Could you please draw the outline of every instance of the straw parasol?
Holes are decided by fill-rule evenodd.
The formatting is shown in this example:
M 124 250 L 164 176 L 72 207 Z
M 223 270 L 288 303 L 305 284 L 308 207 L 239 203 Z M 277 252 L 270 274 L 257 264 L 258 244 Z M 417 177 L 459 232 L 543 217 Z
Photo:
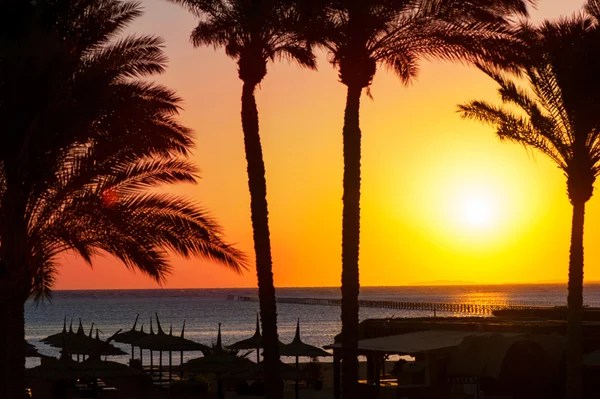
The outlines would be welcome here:
M 119 334 L 114 338 L 115 342 L 118 342 L 131 345 L 132 354 L 131 355 L 134 360 L 134 343 L 144 338 L 147 334 L 143 330 L 143 324 L 140 331 L 135 329 L 139 318 L 139 314 L 137 314 L 132 328 L 128 331 Z M 142 356 L 142 351 L 140 347 L 140 360 Z
M 69 354 L 76 354 L 79 358 L 79 355 L 90 355 L 96 352 L 103 356 L 118 356 L 127 354 L 125 352 L 111 344 L 101 340 L 99 336 L 99 329 L 96 329 L 95 339 L 89 335 L 82 334 L 80 330 L 73 336 L 66 338 L 66 344 L 68 347 Z
M 66 324 L 66 317 L 65 315 L 62 331 L 58 333 L 54 334 L 42 339 L 41 342 L 45 343 L 52 346 L 59 347 L 62 345 L 63 337 L 67 337 L 74 334 L 72 328 L 72 319 L 70 324 L 69 331 L 67 331 Z
M 156 319 L 158 331 L 157 334 L 151 335 L 147 335 L 143 338 L 133 343 L 141 348 L 148 349 L 160 352 L 160 361 L 159 366 L 162 371 L 162 352 L 169 352 L 169 375 L 172 376 L 172 352 L 180 352 L 181 359 L 180 363 L 182 363 L 184 351 L 204 351 L 209 349 L 207 346 L 184 338 L 185 326 L 185 321 L 182 330 L 182 335 L 178 337 L 173 335 L 171 326 L 169 334 L 166 334 L 163 330 L 157 313 L 156 315 Z M 159 377 L 162 381 L 162 372 Z
M 233 353 L 224 349 L 222 345 L 221 332 L 221 322 L 218 325 L 218 332 L 216 345 L 205 352 L 205 356 L 200 358 L 192 359 L 182 365 L 179 369 L 183 372 L 208 373 L 213 373 L 219 375 L 235 370 L 242 370 L 248 367 L 256 366 L 252 362 L 244 357 L 240 357 Z M 223 389 L 221 380 L 217 379 L 218 389 L 218 397 L 223 399 Z
M 263 338 L 260 332 L 259 316 L 257 312 L 256 319 L 256 329 L 254 335 L 250 338 L 239 341 L 233 344 L 228 346 L 229 349 L 240 350 L 256 350 L 257 354 L 257 364 L 260 363 L 260 349 L 263 349 Z M 279 341 L 278 343 L 280 350 L 286 345 Z
M 111 356 L 124 355 L 126 353 L 112 345 L 103 345 L 103 341 L 99 338 L 98 334 L 99 330 L 96 328 L 96 338 L 92 337 L 94 322 L 90 329 L 89 336 L 85 334 L 81 320 L 79 318 L 79 325 L 76 332 L 73 333 L 72 320 L 68 332 L 66 328 L 66 317 L 63 326 L 63 330 L 59 333 L 50 336 L 43 339 L 42 342 L 54 347 L 61 348 L 67 346 L 71 355 L 77 355 L 77 361 L 80 355 L 89 355 L 98 348 L 102 348 L 102 355 Z
M 233 344 L 228 346 L 229 349 L 240 350 L 256 350 L 257 354 L 257 363 L 260 363 L 260 355 L 259 351 L 263 346 L 262 340 L 262 336 L 260 332 L 259 316 L 257 312 L 256 319 L 256 329 L 254 335 L 250 338 L 239 341 Z
M 28 357 L 45 357 L 45 356 L 38 352 L 35 346 L 26 341 L 25 342 L 25 356 Z
M 92 387 L 94 395 L 98 389 L 98 378 L 115 378 L 144 376 L 144 373 L 117 362 L 105 361 L 101 360 L 102 347 L 98 346 L 95 351 L 91 353 L 89 358 L 80 363 L 72 360 L 68 350 L 66 336 L 63 341 L 62 356 L 58 359 L 47 357 L 42 358 L 41 365 L 25 371 L 25 377 L 50 381 L 72 381 L 80 379 L 85 379 L 92 380 Z M 114 335 L 106 341 L 101 341 L 102 345 L 106 346 L 110 345 L 110 341 L 114 339 Z
M 299 319 L 298 317 L 295 337 L 291 343 L 280 348 L 280 354 L 284 356 L 295 356 L 296 364 L 296 369 L 299 369 L 299 356 L 312 357 L 321 357 L 332 356 L 331 354 L 320 348 L 302 342 L 300 335 L 300 326 Z M 295 389 L 295 395 L 298 399 L 299 393 L 298 379 L 296 380 Z
M 280 354 L 284 356 L 296 356 L 296 364 L 298 367 L 298 358 L 302 356 L 307 357 L 323 357 L 332 356 L 331 354 L 322 349 L 318 347 L 307 344 L 302 341 L 300 337 L 300 327 L 299 318 L 298 318 L 296 331 L 295 336 L 293 340 L 290 344 L 284 345 L 280 348 Z

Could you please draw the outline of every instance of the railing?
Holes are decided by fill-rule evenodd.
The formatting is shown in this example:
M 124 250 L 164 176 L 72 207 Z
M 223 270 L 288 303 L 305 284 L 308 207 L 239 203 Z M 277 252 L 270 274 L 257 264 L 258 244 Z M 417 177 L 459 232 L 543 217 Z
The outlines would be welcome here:
M 359 307 L 370 308 L 376 308 L 423 311 L 457 313 L 482 314 L 490 314 L 494 311 L 504 309 L 518 310 L 529 309 L 544 309 L 553 307 L 551 306 L 540 306 L 509 304 L 466 304 L 462 303 L 422 302 L 391 301 L 385 300 L 359 300 Z M 281 297 L 277 298 L 277 303 L 311 305 L 336 306 L 341 306 L 341 299 L 315 298 L 304 298 Z M 228 295 L 227 300 L 246 302 L 258 302 L 258 297 L 248 296 L 244 296 Z

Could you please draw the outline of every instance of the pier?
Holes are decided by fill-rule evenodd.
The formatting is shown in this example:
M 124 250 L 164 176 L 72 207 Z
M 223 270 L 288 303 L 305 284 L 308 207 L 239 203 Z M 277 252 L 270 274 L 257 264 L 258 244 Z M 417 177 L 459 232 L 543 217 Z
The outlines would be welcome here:
M 552 306 L 536 306 L 517 304 L 472 304 L 458 303 L 426 302 L 412 302 L 381 300 L 359 300 L 359 307 L 368 308 L 394 309 L 403 310 L 426 311 L 435 312 L 460 313 L 488 315 L 495 311 L 502 310 L 518 310 L 541 309 L 548 309 Z M 277 297 L 277 303 L 330 306 L 341 306 L 341 299 L 327 298 L 309 298 Z M 230 300 L 244 302 L 259 302 L 258 297 L 248 296 L 244 296 L 228 295 L 227 299 Z

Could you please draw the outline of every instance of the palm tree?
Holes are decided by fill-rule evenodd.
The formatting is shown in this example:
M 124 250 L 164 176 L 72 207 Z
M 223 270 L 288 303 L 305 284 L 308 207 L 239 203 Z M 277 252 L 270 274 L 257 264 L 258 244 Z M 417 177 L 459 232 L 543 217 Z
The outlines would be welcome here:
M 264 337 L 264 351 L 267 398 L 281 397 L 283 385 L 279 375 L 278 364 L 279 360 L 275 292 L 273 282 L 265 171 L 259 131 L 258 113 L 254 94 L 256 87 L 266 76 L 268 63 L 284 58 L 294 61 L 304 67 L 316 69 L 315 58 L 304 36 L 305 28 L 300 15 L 291 2 L 279 0 L 168 0 L 186 7 L 201 20 L 190 36 L 194 47 L 205 46 L 224 47 L 226 54 L 237 62 L 239 78 L 243 81 L 241 115 L 247 164 L 248 182 L 251 199 L 251 214 L 259 294 L 261 320 Z
M 0 5 L 0 213 L 0 317 L 5 325 L 0 331 L 0 397 L 22 398 L 24 387 L 24 303 L 30 296 L 37 300 L 49 297 L 58 269 L 58 257 L 68 251 L 77 253 L 90 263 L 99 250 L 116 256 L 130 269 L 136 269 L 162 283 L 171 270 L 167 250 L 183 256 L 200 256 L 217 261 L 237 272 L 246 267 L 243 255 L 225 242 L 218 224 L 203 210 L 188 200 L 152 189 L 167 184 L 195 182 L 196 168 L 186 159 L 192 144 L 193 133 L 176 121 L 180 100 L 170 89 L 144 81 L 144 77 L 164 71 L 166 61 L 160 39 L 152 36 L 130 36 L 116 40 L 119 33 L 141 13 L 139 4 L 112 0 L 44 0 L 28 2 L 10 0 Z
M 512 45 L 515 41 L 508 26 L 512 15 L 527 16 L 527 0 L 478 1 L 464 0 L 377 0 L 373 1 L 331 0 L 326 2 L 326 22 L 318 32 L 318 40 L 331 55 L 332 63 L 338 70 L 341 83 L 347 86 L 347 96 L 343 132 L 344 169 L 343 184 L 342 263 L 342 316 L 343 380 L 342 385 L 344 397 L 356 397 L 358 322 L 360 209 L 361 157 L 361 132 L 359 122 L 360 99 L 364 88 L 370 96 L 369 88 L 379 65 L 386 66 L 396 74 L 404 84 L 408 84 L 418 75 L 418 62 L 422 59 L 433 59 L 470 62 L 479 61 L 510 66 L 511 61 L 509 57 L 518 55 Z
M 546 22 L 537 28 L 523 26 L 523 36 L 530 46 L 530 60 L 521 68 L 529 87 L 518 86 L 522 79 L 516 81 L 505 73 L 489 68 L 481 68 L 499 84 L 499 93 L 504 104 L 521 109 L 518 114 L 506 108 L 481 101 L 474 101 L 459 107 L 464 118 L 474 119 L 493 125 L 499 138 L 504 141 L 511 141 L 539 151 L 549 157 L 563 171 L 567 181 L 567 193 L 573 209 L 569 264 L 568 305 L 567 394 L 570 399 L 580 399 L 582 395 L 583 285 L 583 269 L 584 263 L 583 240 L 585 205 L 592 195 L 594 182 L 600 171 L 600 118 L 597 113 L 600 102 L 600 81 L 594 77 L 600 65 L 598 54 L 600 47 L 600 34 L 598 13 L 600 2 L 595 0 L 588 3 L 588 13 L 555 22 Z

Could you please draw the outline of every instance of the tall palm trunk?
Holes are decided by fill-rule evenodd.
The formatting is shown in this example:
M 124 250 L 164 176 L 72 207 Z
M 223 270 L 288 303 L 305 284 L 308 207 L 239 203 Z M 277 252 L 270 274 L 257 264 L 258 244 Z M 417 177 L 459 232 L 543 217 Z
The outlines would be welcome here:
M 26 224 L 23 218 L 27 202 L 27 188 L 17 182 L 21 181 L 14 165 L 5 165 L 6 175 L 6 188 L 3 198 L 3 217 L 1 229 L 0 250 L 0 321 L 1 325 L 0 330 L 0 398 L 20 398 L 24 396 L 25 383 L 24 379 L 25 361 L 25 332 L 24 305 L 29 295 L 30 287 L 30 280 L 28 276 L 26 243 L 27 239 Z
M 24 395 L 25 384 L 24 380 L 25 360 L 25 350 L 24 309 L 25 297 L 18 297 L 2 295 L 0 302 L 0 317 L 2 321 L 2 326 L 0 329 L 0 356 L 2 356 L 0 363 L 0 398 L 16 398 L 21 399 Z M 10 284 L 15 282 L 6 282 Z
M 567 380 L 566 385 L 568 399 L 582 399 L 582 356 L 583 328 L 582 324 L 583 318 L 583 271 L 584 263 L 583 240 L 585 208 L 585 201 L 579 201 L 573 204 L 572 230 L 571 239 L 569 270 L 568 293 L 568 318 L 567 335 L 568 339 L 567 358 Z
M 359 285 L 359 270 L 358 266 L 359 252 L 360 230 L 361 134 L 359 123 L 359 111 L 362 88 L 358 86 L 348 86 L 343 133 L 344 168 L 343 189 L 342 264 L 342 284 L 341 288 L 342 300 L 341 308 L 342 332 L 342 394 L 345 399 L 358 397 L 356 386 L 358 378 L 358 333 L 359 309 L 358 305 Z
M 259 132 L 258 112 L 254 95 L 256 85 L 244 81 L 242 97 L 242 125 L 243 129 L 251 205 L 251 216 L 253 231 L 259 294 L 259 300 L 263 337 L 265 372 L 266 397 L 270 399 L 280 399 L 283 395 L 283 383 L 281 379 L 279 367 L 279 356 L 275 291 L 273 280 L 267 200 L 265 170 Z

